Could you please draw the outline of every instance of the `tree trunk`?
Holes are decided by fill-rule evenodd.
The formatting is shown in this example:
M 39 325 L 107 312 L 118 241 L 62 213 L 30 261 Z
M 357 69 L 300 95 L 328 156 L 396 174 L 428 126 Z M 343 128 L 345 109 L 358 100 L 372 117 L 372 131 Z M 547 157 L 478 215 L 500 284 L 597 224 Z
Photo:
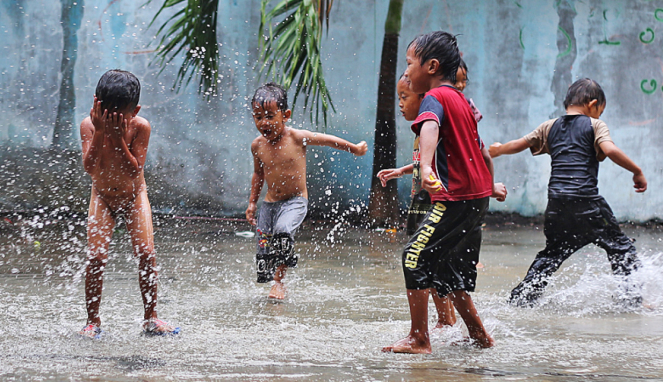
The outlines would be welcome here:
M 370 196 L 368 212 L 371 225 L 383 226 L 394 223 L 398 219 L 399 211 L 397 181 L 391 181 L 383 188 L 376 174 L 383 169 L 396 167 L 396 125 L 395 116 L 396 94 L 396 74 L 398 55 L 398 44 L 401 22 L 403 0 L 390 0 L 389 9 L 385 26 L 385 32 L 382 49 L 377 102 L 377 110 L 375 131 L 374 156 Z
M 76 34 L 80 26 L 84 10 L 84 0 L 61 0 L 62 7 L 61 16 L 61 22 L 63 30 L 63 51 L 61 63 L 61 72 L 60 97 L 54 129 L 52 144 L 53 149 L 73 149 L 75 141 L 73 133 L 75 102 L 75 90 L 73 82 L 74 69 L 77 57 L 77 48 L 78 42 Z

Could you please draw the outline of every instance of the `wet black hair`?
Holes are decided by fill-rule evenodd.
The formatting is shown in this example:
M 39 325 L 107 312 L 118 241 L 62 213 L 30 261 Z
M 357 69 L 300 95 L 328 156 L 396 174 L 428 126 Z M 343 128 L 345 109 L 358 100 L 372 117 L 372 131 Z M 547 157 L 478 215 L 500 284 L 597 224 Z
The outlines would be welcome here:
M 437 74 L 441 75 L 444 79 L 448 80 L 455 84 L 456 80 L 456 73 L 460 64 L 461 59 L 456 37 L 447 32 L 440 31 L 437 31 L 417 36 L 408 46 L 407 48 L 414 46 L 414 53 L 420 60 L 421 66 L 427 61 L 431 59 L 435 59 L 439 61 L 440 65 Z
M 465 78 L 468 83 L 469 83 L 468 68 L 464 60 L 461 58 L 460 60 L 459 67 L 461 70 L 462 68 L 465 73 Z
M 264 108 L 264 103 L 274 101 L 277 105 L 280 110 L 285 113 L 288 109 L 287 97 L 287 93 L 285 89 L 278 84 L 273 82 L 269 82 L 264 84 L 258 88 L 255 92 L 250 105 L 260 104 L 259 105 Z
M 108 71 L 102 75 L 96 87 L 95 94 L 98 100 L 102 102 L 102 108 L 111 111 L 118 111 L 123 112 L 129 109 L 133 109 L 137 106 L 139 102 L 141 86 L 137 77 L 130 72 L 118 69 L 114 69 Z
M 579 106 L 585 105 L 595 99 L 597 100 L 597 106 L 601 106 L 606 104 L 606 100 L 605 95 L 600 85 L 594 80 L 587 78 L 583 78 L 573 83 L 568 89 L 564 103 L 564 107 L 565 109 L 572 105 Z
M 461 57 L 459 64 L 459 68 L 462 68 L 466 73 L 468 72 L 468 68 L 464 60 Z

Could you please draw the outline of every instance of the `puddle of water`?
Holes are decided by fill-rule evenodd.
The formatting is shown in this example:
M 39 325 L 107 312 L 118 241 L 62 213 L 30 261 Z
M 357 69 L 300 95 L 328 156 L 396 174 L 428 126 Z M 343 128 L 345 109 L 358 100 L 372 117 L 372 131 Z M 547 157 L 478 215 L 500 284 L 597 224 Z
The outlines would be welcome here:
M 553 381 L 663 379 L 663 291 L 659 282 L 663 264 L 660 229 L 628 228 L 627 233 L 636 239 L 645 266 L 636 276 L 644 287 L 644 298 L 653 308 L 625 311 L 611 299 L 616 288 L 604 251 L 591 245 L 575 254 L 556 275 L 538 308 L 529 309 L 514 308 L 505 303 L 510 290 L 520 281 L 537 251 L 545 245 L 541 227 L 486 227 L 484 235 L 477 289 L 473 296 L 485 324 L 497 342 L 496 348 L 485 350 L 453 345 L 465 336 L 462 325 L 432 332 L 433 355 L 381 354 L 380 349 L 405 335 L 410 327 L 400 258 L 405 236 L 350 228 L 341 230 L 328 226 L 308 222 L 297 237 L 297 249 L 301 255 L 299 268 L 289 272 L 286 279 L 289 295 L 283 303 L 267 300 L 268 286 L 254 283 L 254 239 L 235 235 L 249 227 L 219 222 L 163 220 L 156 226 L 155 235 L 160 271 L 159 316 L 182 327 L 182 334 L 175 338 L 146 338 L 139 331 L 142 312 L 136 270 L 127 235 L 121 229 L 116 232 L 105 279 L 101 315 L 106 336 L 100 341 L 81 340 L 74 335 L 85 323 L 82 275 L 86 231 L 82 222 L 60 221 L 42 225 L 20 223 L 0 227 L 0 379 L 98 379 L 129 380 L 143 379 L 300 380 L 439 380 L 472 381 L 491 379 Z M 431 324 L 436 317 L 431 300 L 430 315 Z

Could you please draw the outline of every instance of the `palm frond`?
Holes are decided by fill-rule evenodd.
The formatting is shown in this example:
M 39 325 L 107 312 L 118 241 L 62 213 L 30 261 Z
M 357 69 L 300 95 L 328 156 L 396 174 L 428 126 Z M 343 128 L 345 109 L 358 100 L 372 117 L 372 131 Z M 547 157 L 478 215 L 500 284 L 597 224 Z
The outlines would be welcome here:
M 326 127 L 329 108 L 335 112 L 335 108 L 325 83 L 320 51 L 324 23 L 328 26 L 330 13 L 334 0 L 280 0 L 268 13 L 266 9 L 271 0 L 262 0 L 260 32 L 261 40 L 261 63 L 259 68 L 261 76 L 271 77 L 288 90 L 296 81 L 295 93 L 293 97 L 293 108 L 300 95 L 304 95 L 304 108 L 309 110 L 311 122 L 315 113 L 315 123 L 319 124 L 319 117 L 321 113 Z
M 159 75 L 184 50 L 184 59 L 179 69 L 172 89 L 178 92 L 189 84 L 195 75 L 199 76 L 198 92 L 204 94 L 208 97 L 216 94 L 218 83 L 218 59 L 219 55 L 216 32 L 219 0 L 164 0 L 161 7 L 152 20 L 148 27 L 152 26 L 164 10 L 186 3 L 183 7 L 162 24 L 155 35 L 160 38 L 156 56 L 151 63 L 160 67 Z M 154 0 L 149 0 L 147 4 Z

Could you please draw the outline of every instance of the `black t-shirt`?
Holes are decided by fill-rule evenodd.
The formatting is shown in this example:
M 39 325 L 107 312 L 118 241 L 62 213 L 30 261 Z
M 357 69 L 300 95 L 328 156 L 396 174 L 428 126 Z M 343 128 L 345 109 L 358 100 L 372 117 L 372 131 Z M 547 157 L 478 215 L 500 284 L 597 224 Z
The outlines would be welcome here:
M 548 189 L 549 197 L 592 197 L 598 195 L 598 178 L 599 161 L 603 160 L 606 156 L 601 152 L 599 144 L 604 141 L 611 141 L 607 127 L 602 121 L 583 115 L 566 115 L 557 119 L 549 121 L 541 125 L 533 132 L 524 137 L 530 143 L 533 154 L 549 153 L 551 157 L 551 174 Z

